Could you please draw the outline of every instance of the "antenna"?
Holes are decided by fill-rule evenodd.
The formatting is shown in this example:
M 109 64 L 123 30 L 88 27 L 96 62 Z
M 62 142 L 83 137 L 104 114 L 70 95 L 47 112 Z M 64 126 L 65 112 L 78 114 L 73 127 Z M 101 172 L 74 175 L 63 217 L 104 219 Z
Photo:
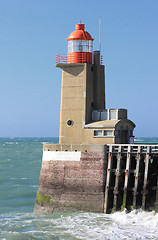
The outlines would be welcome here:
M 101 53 L 101 17 L 99 17 L 99 50 Z

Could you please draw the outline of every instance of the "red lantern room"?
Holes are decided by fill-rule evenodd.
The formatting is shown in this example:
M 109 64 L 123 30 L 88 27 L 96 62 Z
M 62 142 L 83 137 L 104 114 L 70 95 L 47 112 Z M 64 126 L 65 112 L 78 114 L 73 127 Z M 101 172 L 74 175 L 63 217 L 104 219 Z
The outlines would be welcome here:
M 86 30 L 85 32 L 85 25 L 80 23 L 81 24 L 76 24 L 76 30 L 70 34 L 70 35 L 67 40 L 68 42 L 68 63 L 92 63 L 93 42 L 94 39 L 91 36 Z

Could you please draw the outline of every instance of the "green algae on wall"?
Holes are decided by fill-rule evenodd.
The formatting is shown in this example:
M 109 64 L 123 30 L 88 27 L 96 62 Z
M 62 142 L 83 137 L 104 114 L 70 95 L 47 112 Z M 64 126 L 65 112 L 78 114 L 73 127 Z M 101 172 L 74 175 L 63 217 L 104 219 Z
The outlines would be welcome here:
M 36 203 L 42 206 L 45 205 L 51 204 L 50 203 L 51 196 L 50 198 L 50 196 L 46 196 L 41 193 L 37 193 L 36 199 Z

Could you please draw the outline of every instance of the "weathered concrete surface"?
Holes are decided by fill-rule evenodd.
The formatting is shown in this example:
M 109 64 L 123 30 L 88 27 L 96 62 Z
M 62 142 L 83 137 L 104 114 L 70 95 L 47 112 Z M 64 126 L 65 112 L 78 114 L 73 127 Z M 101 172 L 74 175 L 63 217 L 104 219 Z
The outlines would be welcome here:
M 127 119 L 127 109 L 105 109 L 105 79 L 104 66 L 100 64 L 100 54 L 98 51 L 94 53 L 94 64 L 87 63 L 59 64 L 55 65 L 62 69 L 62 81 L 61 94 L 60 117 L 60 125 L 59 144 L 102 144 L 125 143 L 130 143 L 130 137 L 133 137 L 133 129 L 135 128 L 135 124 Z M 100 112 L 107 111 L 107 118 L 105 119 L 102 118 L 98 119 L 93 118 L 94 111 L 98 111 L 101 117 Z M 97 135 L 95 130 L 102 130 L 102 134 Z M 110 130 L 111 134 L 107 135 L 106 132 Z
M 105 186 L 106 172 L 106 168 L 107 164 L 105 156 L 105 152 L 81 152 L 81 156 L 80 161 L 66 161 L 52 160 L 48 161 L 43 159 L 42 164 L 40 176 L 36 202 L 34 210 L 34 213 L 44 213 L 78 211 L 85 210 L 83 211 L 103 212 L 104 198 Z

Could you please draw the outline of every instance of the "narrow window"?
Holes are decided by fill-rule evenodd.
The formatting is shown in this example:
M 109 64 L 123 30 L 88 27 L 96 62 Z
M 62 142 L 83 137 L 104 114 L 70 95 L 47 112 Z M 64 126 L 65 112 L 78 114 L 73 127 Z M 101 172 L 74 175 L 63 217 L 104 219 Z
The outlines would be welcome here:
M 103 136 L 103 131 L 101 130 L 94 130 L 94 136 Z
M 111 130 L 104 130 L 104 136 L 112 136 L 113 135 L 113 131 Z
M 116 118 L 116 110 L 110 110 L 109 115 L 109 120 L 115 120 Z

